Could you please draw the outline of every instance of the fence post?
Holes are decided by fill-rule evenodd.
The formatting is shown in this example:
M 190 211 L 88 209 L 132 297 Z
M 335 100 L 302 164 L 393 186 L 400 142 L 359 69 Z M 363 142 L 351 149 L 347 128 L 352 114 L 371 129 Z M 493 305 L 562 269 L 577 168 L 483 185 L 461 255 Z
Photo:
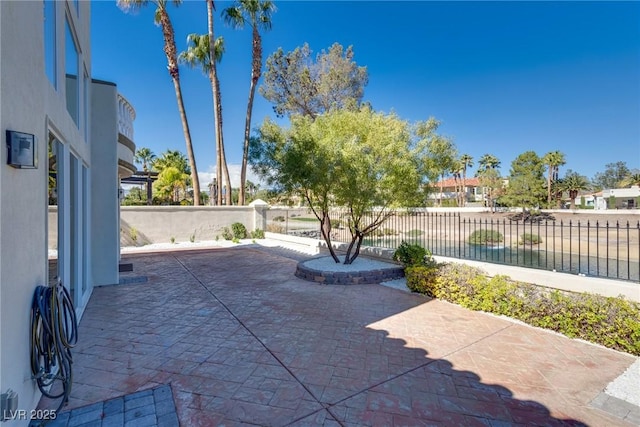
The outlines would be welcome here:
M 255 200 L 248 205 L 254 208 L 253 223 L 252 225 L 253 227 L 251 231 L 254 231 L 259 229 L 265 231 L 267 223 L 267 212 L 270 206 L 265 202 L 261 200 Z

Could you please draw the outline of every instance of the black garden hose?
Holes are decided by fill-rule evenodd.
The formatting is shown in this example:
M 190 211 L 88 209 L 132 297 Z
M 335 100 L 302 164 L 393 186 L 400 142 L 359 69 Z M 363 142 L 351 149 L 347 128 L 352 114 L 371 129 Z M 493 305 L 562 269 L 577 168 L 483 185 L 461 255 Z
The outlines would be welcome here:
M 72 382 L 72 359 L 71 348 L 77 343 L 77 320 L 74 306 L 67 290 L 59 279 L 57 284 L 53 286 L 38 286 L 34 293 L 31 310 L 31 371 L 43 396 L 53 399 L 63 398 L 56 412 L 57 412 L 67 403 L 70 395 Z M 62 391 L 56 391 L 54 385 L 58 380 L 62 386 Z

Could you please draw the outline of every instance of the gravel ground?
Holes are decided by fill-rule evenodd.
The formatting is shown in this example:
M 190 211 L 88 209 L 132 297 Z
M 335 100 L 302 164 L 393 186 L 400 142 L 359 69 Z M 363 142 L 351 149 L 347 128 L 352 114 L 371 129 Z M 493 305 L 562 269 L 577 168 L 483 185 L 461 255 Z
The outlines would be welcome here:
M 363 271 L 384 268 L 391 268 L 398 267 L 397 264 L 370 259 L 360 256 L 351 264 L 338 264 L 329 256 L 324 256 L 326 257 L 315 258 L 305 262 L 305 265 L 310 268 L 324 271 L 337 272 Z
M 622 375 L 608 385 L 605 391 L 606 394 L 626 401 L 636 406 L 640 406 L 640 358 L 638 358 Z

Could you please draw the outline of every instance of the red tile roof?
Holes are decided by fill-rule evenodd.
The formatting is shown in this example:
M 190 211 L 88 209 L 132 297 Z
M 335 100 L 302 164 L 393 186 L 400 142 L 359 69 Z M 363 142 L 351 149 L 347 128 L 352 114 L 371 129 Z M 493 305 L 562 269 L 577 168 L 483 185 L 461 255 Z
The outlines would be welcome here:
M 463 184 L 462 178 L 458 179 L 457 181 L 453 178 L 449 178 L 442 181 L 435 183 L 434 186 L 439 188 L 442 182 L 442 187 L 452 187 L 459 186 Z M 479 187 L 480 185 L 479 178 L 475 177 L 467 177 L 465 183 L 467 187 Z

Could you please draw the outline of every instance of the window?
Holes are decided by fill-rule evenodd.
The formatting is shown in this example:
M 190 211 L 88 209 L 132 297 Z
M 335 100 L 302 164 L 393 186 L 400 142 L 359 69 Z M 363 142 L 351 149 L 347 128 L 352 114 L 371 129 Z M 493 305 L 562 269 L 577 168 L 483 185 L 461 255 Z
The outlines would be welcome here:
M 85 142 L 89 142 L 89 113 L 90 85 L 90 80 L 89 75 L 85 67 L 84 69 L 83 82 L 83 120 L 84 136 Z
M 66 21 L 65 52 L 65 70 L 66 92 L 66 99 L 67 109 L 77 126 L 79 123 L 79 67 L 78 62 L 79 56 L 77 47 L 68 20 Z
M 44 0 L 44 46 L 45 72 L 54 89 L 57 89 L 56 54 L 56 3 L 52 0 Z

